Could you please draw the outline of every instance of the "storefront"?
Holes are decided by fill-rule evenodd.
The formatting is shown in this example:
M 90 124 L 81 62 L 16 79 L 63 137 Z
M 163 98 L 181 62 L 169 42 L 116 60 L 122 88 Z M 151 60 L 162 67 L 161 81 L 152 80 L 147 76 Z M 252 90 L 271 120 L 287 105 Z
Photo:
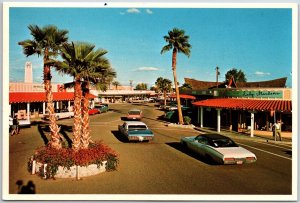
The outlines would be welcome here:
M 279 119 L 282 123 L 282 130 L 291 131 L 292 129 L 292 89 L 285 87 L 286 78 L 281 78 L 273 80 L 256 82 L 242 83 L 236 83 L 231 81 L 220 83 L 211 82 L 199 81 L 192 79 L 185 78 L 185 82 L 191 85 L 193 89 L 182 91 L 181 94 L 188 94 L 196 97 L 196 102 L 191 103 L 196 109 L 197 124 L 201 127 L 211 127 L 216 129 L 220 132 L 221 127 L 236 131 L 249 131 L 253 137 L 253 130 L 264 130 L 268 131 L 272 130 L 272 125 Z
M 46 113 L 46 94 L 43 92 L 9 92 L 9 100 L 10 116 L 18 115 L 19 119 L 24 119 L 37 118 Z M 53 92 L 53 101 L 55 109 L 68 109 L 68 111 L 73 111 L 74 92 Z M 93 106 L 93 102 L 96 96 L 90 93 L 88 96 L 91 102 L 91 106 Z

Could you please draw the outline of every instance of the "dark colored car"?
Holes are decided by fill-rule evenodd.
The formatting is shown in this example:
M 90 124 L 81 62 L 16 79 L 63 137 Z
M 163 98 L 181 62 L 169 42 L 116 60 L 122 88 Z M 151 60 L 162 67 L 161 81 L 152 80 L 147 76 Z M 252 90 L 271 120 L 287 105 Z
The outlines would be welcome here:
M 170 121 L 168 122 L 177 123 L 179 119 L 178 116 L 178 110 L 176 109 L 177 110 L 173 110 L 166 112 L 166 113 L 164 117 L 164 119 Z M 192 119 L 194 118 L 193 111 L 191 108 L 187 107 L 182 107 L 182 114 L 184 118 L 184 116 L 188 116 Z
M 101 113 L 109 111 L 108 110 L 108 105 L 106 104 L 102 104 L 94 107 L 97 109 L 99 109 L 97 110 Z

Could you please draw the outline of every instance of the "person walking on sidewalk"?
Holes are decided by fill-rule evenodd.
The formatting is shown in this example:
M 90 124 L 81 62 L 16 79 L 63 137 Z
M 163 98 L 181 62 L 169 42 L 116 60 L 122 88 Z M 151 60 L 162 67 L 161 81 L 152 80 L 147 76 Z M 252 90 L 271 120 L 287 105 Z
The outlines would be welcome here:
M 281 123 L 278 119 L 277 121 L 274 125 L 275 137 L 275 141 L 278 134 L 279 140 L 280 141 L 282 141 L 281 134 Z
M 16 134 L 19 134 L 19 122 L 16 114 L 13 119 L 13 122 L 11 136 L 12 136 Z

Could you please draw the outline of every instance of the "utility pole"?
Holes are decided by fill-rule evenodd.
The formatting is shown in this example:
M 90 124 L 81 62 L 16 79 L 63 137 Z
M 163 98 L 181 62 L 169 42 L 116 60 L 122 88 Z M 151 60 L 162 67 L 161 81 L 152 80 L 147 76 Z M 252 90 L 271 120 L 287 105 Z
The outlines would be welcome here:
M 131 89 L 132 91 L 133 80 L 129 80 Z
M 216 70 L 216 77 L 217 89 L 218 87 L 218 77 L 220 74 L 218 65 L 215 70 Z

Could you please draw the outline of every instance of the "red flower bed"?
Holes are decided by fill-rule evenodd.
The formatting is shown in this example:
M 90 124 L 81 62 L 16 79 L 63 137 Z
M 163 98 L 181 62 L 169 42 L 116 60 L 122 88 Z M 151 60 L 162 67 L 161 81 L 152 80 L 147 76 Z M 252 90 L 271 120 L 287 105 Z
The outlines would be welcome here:
M 100 167 L 103 161 L 107 161 L 106 170 L 109 171 L 116 170 L 118 163 L 118 154 L 113 150 L 109 147 L 101 142 L 97 142 L 90 145 L 88 149 L 82 149 L 75 151 L 70 148 L 54 149 L 48 146 L 44 146 L 37 149 L 34 154 L 33 159 L 42 164 L 46 164 L 50 171 L 48 176 L 52 177 L 54 176 L 59 166 L 65 167 L 69 169 L 71 167 L 75 165 L 82 166 L 87 166 L 91 164 L 96 164 Z M 31 160 L 28 164 L 28 168 L 30 171 Z

